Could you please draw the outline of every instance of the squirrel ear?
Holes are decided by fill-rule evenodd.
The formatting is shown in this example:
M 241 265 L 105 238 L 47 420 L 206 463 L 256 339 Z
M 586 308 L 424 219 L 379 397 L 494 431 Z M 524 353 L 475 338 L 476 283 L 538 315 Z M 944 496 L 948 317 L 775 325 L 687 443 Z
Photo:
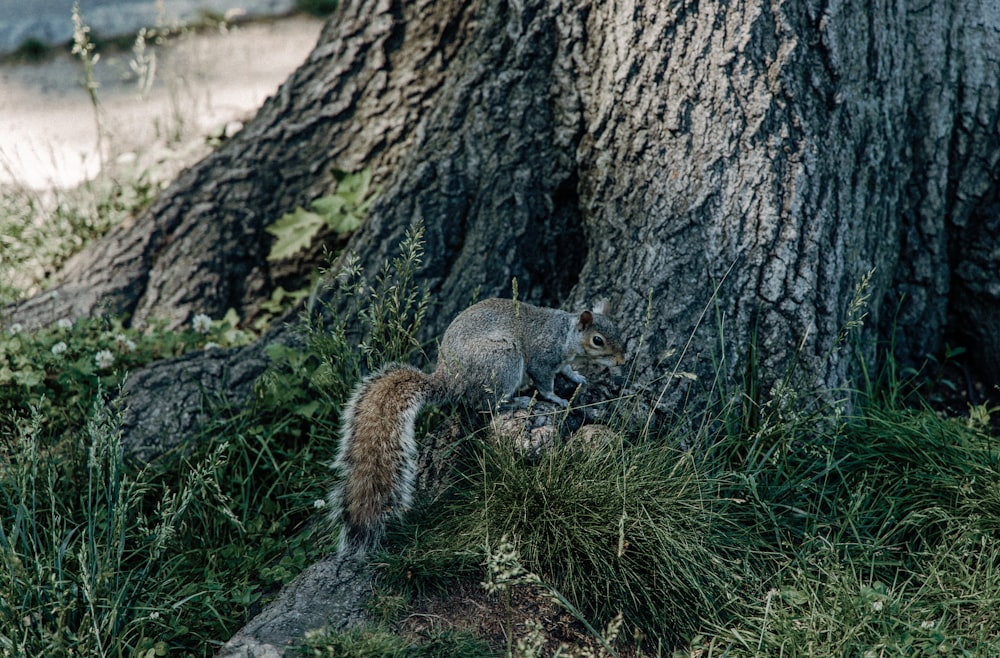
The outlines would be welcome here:
M 602 315 L 610 315 L 610 303 L 606 298 L 602 298 L 594 303 L 593 312 Z
M 578 324 L 578 329 L 582 331 L 587 329 L 592 325 L 594 320 L 593 315 L 591 311 L 585 310 L 580 314 Z

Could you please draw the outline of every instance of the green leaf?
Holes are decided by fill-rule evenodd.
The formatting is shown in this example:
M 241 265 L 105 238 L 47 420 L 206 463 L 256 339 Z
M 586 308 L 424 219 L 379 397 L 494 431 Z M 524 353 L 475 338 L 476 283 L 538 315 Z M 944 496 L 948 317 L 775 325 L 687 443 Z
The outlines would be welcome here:
M 342 235 L 350 233 L 357 229 L 361 224 L 363 220 L 363 214 L 352 212 L 328 218 L 327 222 L 331 229 Z
M 43 374 L 29 367 L 22 370 L 16 371 L 13 374 L 14 381 L 20 385 L 29 388 L 37 386 L 43 382 Z
M 319 400 L 313 400 L 295 408 L 294 413 L 305 418 L 312 418 L 323 405 Z
M 223 323 L 229 325 L 229 327 L 235 327 L 239 326 L 240 318 L 235 308 L 230 307 L 227 311 L 222 320 Z
M 370 168 L 366 168 L 361 171 L 356 173 L 350 173 L 335 169 L 332 173 L 337 181 L 337 196 L 343 197 L 347 201 L 356 206 L 367 196 L 370 189 L 372 174 Z
M 371 186 L 372 174 L 369 168 L 356 173 L 333 170 L 333 175 L 338 185 L 334 194 L 318 198 L 311 203 L 312 211 L 300 208 L 283 216 L 265 229 L 277 238 L 268 257 L 271 262 L 290 257 L 309 246 L 319 230 L 324 224 L 337 233 L 343 235 L 353 232 L 361 225 L 375 197 Z
M 294 212 L 285 214 L 273 224 L 264 229 L 277 238 L 267 258 L 270 262 L 290 257 L 309 246 L 313 238 L 322 226 L 326 223 L 324 217 L 316 213 L 298 207 Z
M 343 197 L 336 195 L 329 195 L 317 199 L 311 204 L 315 211 L 324 216 L 328 217 L 344 213 L 347 202 Z
M 270 360 L 274 363 L 286 363 L 294 369 L 301 367 L 306 362 L 309 357 L 309 353 L 278 343 L 271 343 L 265 348 L 265 352 Z

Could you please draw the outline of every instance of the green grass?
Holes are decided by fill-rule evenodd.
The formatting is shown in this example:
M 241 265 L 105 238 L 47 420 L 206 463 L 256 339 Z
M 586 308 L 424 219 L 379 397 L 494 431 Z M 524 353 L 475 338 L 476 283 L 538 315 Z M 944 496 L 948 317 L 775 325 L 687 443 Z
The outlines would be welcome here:
M 171 332 L 156 325 L 141 333 L 109 318 L 56 323 L 40 331 L 11 327 L 0 335 L 0 393 L 4 404 L 0 427 L 0 649 L 7 655 L 209 655 L 305 566 L 333 548 L 333 539 L 322 509 L 330 481 L 329 465 L 336 453 L 336 401 L 346 396 L 362 367 L 366 354 L 348 344 L 347 321 L 326 331 L 313 321 L 303 324 L 306 348 L 276 347 L 269 352 L 273 364 L 258 382 L 252 402 L 235 408 L 218 403 L 212 418 L 191 441 L 145 466 L 130 463 L 122 451 L 119 413 L 104 391 L 116 389 L 128 369 L 191 350 L 246 343 L 250 335 L 235 328 L 236 317 L 220 320 L 196 319 L 189 328 Z M 413 284 L 413 271 L 420 254 L 420 230 L 415 229 L 400 260 L 386 268 L 373 287 L 360 289 L 349 275 L 333 282 L 373 319 L 386 316 L 376 308 L 381 302 L 417 323 L 427 300 Z M 377 327 L 368 332 L 369 356 L 411 348 L 414 326 L 394 317 L 393 328 Z M 427 646 L 466 645 L 452 636 L 435 639 Z
M 0 530 L 3 567 L 0 571 L 0 646 L 16 655 L 130 655 L 159 645 L 194 655 L 212 655 L 213 644 L 238 628 L 250 607 L 272 594 L 317 556 L 324 542 L 312 540 L 313 502 L 322 497 L 323 463 L 315 455 L 333 429 L 320 423 L 311 426 L 317 437 L 292 430 L 288 417 L 266 425 L 249 415 L 228 419 L 224 430 L 211 425 L 199 442 L 141 469 L 126 463 L 122 455 L 116 409 L 98 403 L 77 443 L 65 438 L 51 448 L 37 416 L 23 426 L 0 476 L 0 503 L 4 515 Z
M 481 429 L 455 441 L 450 486 L 432 501 L 428 496 L 391 533 L 385 552 L 374 557 L 380 592 L 372 607 L 379 624 L 343 633 L 311 633 L 299 653 L 316 656 L 501 655 L 505 650 L 530 656 L 552 629 L 507 623 L 507 646 L 487 646 L 459 627 L 421 637 L 397 632 L 397 621 L 424 596 L 485 582 L 481 605 L 498 620 L 508 619 L 519 587 L 568 611 L 592 647 L 563 647 L 561 655 L 788 656 L 1000 655 L 1000 455 L 984 407 L 968 418 L 949 418 L 899 394 L 900 381 L 893 377 L 854 395 L 851 408 L 802 390 L 718 405 L 707 421 L 663 426 L 649 436 L 624 400 L 611 426 L 590 444 L 575 439 L 531 457 Z M 0 389 L 7 412 L 0 420 L 0 648 L 10 655 L 212 655 L 217 647 L 309 563 L 332 549 L 335 535 L 322 509 L 336 447 L 339 405 L 362 374 L 388 360 L 405 360 L 420 349 L 412 337 L 427 311 L 427 293 L 416 283 L 421 231 L 415 228 L 394 261 L 368 286 L 355 267 L 330 280 L 336 299 L 329 307 L 310 304 L 301 347 L 274 347 L 251 404 L 235 409 L 220 404 L 198 438 L 142 468 L 121 454 L 117 408 L 105 401 L 126 369 L 214 342 L 248 340 L 234 334 L 235 319 L 216 321 L 206 330 L 136 332 L 105 318 L 0 337 Z M 115 366 L 98 367 L 95 353 L 111 351 Z M 462 622 L 462 603 L 445 625 Z M 505 554 L 510 572 L 495 567 Z M 325 327 L 316 318 L 342 318 Z
M 962 419 L 946 418 L 925 407 L 898 407 L 883 399 L 862 404 L 857 415 L 832 424 L 816 417 L 804 424 L 775 427 L 770 441 L 758 442 L 750 452 L 738 450 L 747 441 L 728 437 L 720 444 L 738 494 L 755 504 L 758 527 L 784 559 L 767 594 L 757 599 L 757 614 L 739 624 L 704 635 L 695 644 L 703 650 L 737 656 L 880 655 L 996 655 L 1000 650 L 1000 581 L 997 525 L 996 484 L 1000 479 L 1000 453 L 987 427 Z
M 456 580 L 480 577 L 491 546 L 505 535 L 513 540 L 523 567 L 562 595 L 596 628 L 621 611 L 627 627 L 647 638 L 642 646 L 659 654 L 674 646 L 681 655 L 1000 655 L 1000 505 L 1000 451 L 983 418 L 947 418 L 911 399 L 906 406 L 895 396 L 856 393 L 855 412 L 844 414 L 842 405 L 828 405 L 822 396 L 807 404 L 800 398 L 782 408 L 773 399 L 755 409 L 750 423 L 746 406 L 729 405 L 692 437 L 673 431 L 638 444 L 619 438 L 594 449 L 568 443 L 531 461 L 505 443 L 474 443 L 458 467 L 463 475 L 445 498 L 411 515 L 379 562 L 385 586 L 414 595 L 445 589 Z M 683 443 L 703 447 L 684 452 L 672 447 Z
M 728 512 L 730 504 L 714 495 L 714 483 L 704 476 L 691 458 L 662 441 L 631 445 L 620 442 L 596 450 L 571 444 L 555 448 L 534 461 L 526 460 L 510 443 L 477 447 L 478 467 L 469 473 L 455 497 L 433 512 L 441 525 L 438 531 L 463 554 L 475 547 L 480 565 L 486 550 L 505 535 L 512 537 L 524 563 L 600 626 L 621 611 L 627 623 L 673 643 L 710 620 L 720 623 L 740 611 L 740 600 L 732 593 L 753 585 L 757 549 Z
M 12 323 L 0 331 L 0 406 L 6 413 L 0 414 L 0 433 L 13 435 L 18 419 L 30 416 L 34 408 L 42 420 L 39 431 L 51 441 L 83 426 L 100 389 L 115 390 L 122 382 L 127 372 L 155 360 L 179 355 L 197 349 L 243 345 L 250 341 L 250 334 L 236 328 L 238 320 L 233 312 L 226 317 L 197 328 L 193 325 L 177 330 L 166 330 L 162 324 L 153 322 L 143 332 L 126 326 L 120 318 L 101 317 L 71 321 L 67 318 L 56 318 L 45 328 L 29 330 Z

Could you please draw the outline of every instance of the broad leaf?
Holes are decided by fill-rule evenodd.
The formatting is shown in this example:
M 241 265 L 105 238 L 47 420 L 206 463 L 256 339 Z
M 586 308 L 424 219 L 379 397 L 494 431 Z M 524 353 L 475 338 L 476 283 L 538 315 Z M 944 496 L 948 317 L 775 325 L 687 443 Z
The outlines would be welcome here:
M 277 221 L 264 229 L 277 238 L 268 256 L 268 261 L 275 261 L 290 257 L 309 246 L 313 238 L 326 221 L 322 215 L 298 207 L 294 212 L 285 214 Z

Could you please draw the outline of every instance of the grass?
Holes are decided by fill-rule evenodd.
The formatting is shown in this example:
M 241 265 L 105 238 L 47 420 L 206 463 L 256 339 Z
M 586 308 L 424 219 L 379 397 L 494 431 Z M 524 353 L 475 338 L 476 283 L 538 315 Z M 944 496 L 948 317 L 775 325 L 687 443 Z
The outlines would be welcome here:
M 675 642 L 706 620 L 724 621 L 740 609 L 733 592 L 743 588 L 751 575 L 754 549 L 726 513 L 727 502 L 714 497 L 711 484 L 688 456 L 660 441 L 631 445 L 621 442 L 597 450 L 570 444 L 548 451 L 535 462 L 527 461 L 509 443 L 482 447 L 478 467 L 464 484 L 461 495 L 439 510 L 444 523 L 440 533 L 465 546 L 487 547 L 504 535 L 512 536 L 525 563 L 601 626 L 621 611 L 627 623 L 668 642 Z
M 854 408 L 783 395 L 719 406 L 710 422 L 662 427 L 651 436 L 624 413 L 592 442 L 568 441 L 532 457 L 481 430 L 455 443 L 452 484 L 435 500 L 426 500 L 393 530 L 386 552 L 378 556 L 380 623 L 364 630 L 312 633 L 300 651 L 306 655 L 538 655 L 777 655 L 992 655 L 1000 644 L 1000 478 L 997 449 L 985 408 L 966 419 L 946 417 L 900 396 L 894 380 L 855 396 Z M 201 437 L 145 467 L 129 464 L 121 454 L 116 408 L 104 401 L 127 366 L 234 337 L 234 318 L 174 332 L 138 334 L 106 320 L 4 335 L 0 348 L 9 377 L 0 481 L 0 592 L 0 646 L 13 655 L 146 655 L 148 651 L 206 656 L 312 560 L 331 549 L 334 535 L 321 511 L 336 445 L 337 410 L 362 372 L 416 353 L 415 330 L 427 311 L 427 293 L 415 283 L 422 231 L 412 229 L 400 253 L 369 286 L 354 267 L 328 281 L 339 301 L 325 309 L 311 303 L 304 348 L 274 347 L 252 405 L 218 410 Z M 399 633 L 400 618 L 428 596 L 481 582 L 492 585 L 480 595 L 482 610 L 506 629 L 506 645 L 487 644 L 462 630 L 462 605 L 452 608 L 453 624 L 420 636 Z M 512 621 L 517 589 L 532 593 L 529 601 L 553 600 L 577 629 L 577 643 L 552 639 L 554 620 L 536 609 L 534 625 Z M 119 367 L 97 365 L 96 352 L 110 351 Z M 344 319 L 328 329 L 315 320 L 319 314 Z M 504 554 L 513 572 L 491 567 Z M 369 328 L 355 335 L 353 317 Z
M 27 425 L 8 454 L 0 481 L 0 501 L 4 514 L 0 538 L 3 566 L 0 570 L 0 646 L 11 655 L 140 655 L 157 645 L 194 655 L 211 655 L 214 645 L 242 622 L 249 608 L 293 577 L 315 553 L 310 553 L 310 534 L 305 525 L 312 515 L 312 502 L 323 493 L 316 486 L 291 488 L 290 482 L 310 472 L 316 484 L 322 480 L 322 465 L 314 462 L 312 448 L 288 437 L 288 422 L 265 428 L 241 419 L 229 420 L 224 439 L 210 434 L 188 454 L 169 454 L 152 466 L 140 469 L 123 461 L 116 410 L 98 402 L 79 442 L 47 442 L 37 416 Z M 237 564 L 243 564 L 242 575 L 234 573 Z
M 186 445 L 144 467 L 128 463 L 121 449 L 118 412 L 102 392 L 121 381 L 126 368 L 211 343 L 246 340 L 229 322 L 196 318 L 189 330 L 138 333 L 106 319 L 61 323 L 43 330 L 6 332 L 0 340 L 0 363 L 9 377 L 2 391 L 9 405 L 0 422 L 3 445 L 0 485 L 0 648 L 12 655 L 162 655 L 162 651 L 208 656 L 244 622 L 251 611 L 333 545 L 316 514 L 325 499 L 329 462 L 335 454 L 335 404 L 321 402 L 345 395 L 365 357 L 348 344 L 345 324 L 328 332 L 306 323 L 309 349 L 272 349 L 273 367 L 259 380 L 253 404 L 238 409 L 219 407 L 216 419 Z M 402 260 L 385 270 L 373 288 L 361 290 L 349 276 L 333 282 L 354 299 L 372 317 L 386 317 L 375 307 L 382 302 L 412 319 L 410 324 L 392 324 L 410 337 L 426 303 L 426 294 L 415 291 L 412 267 L 420 254 L 420 227 L 411 232 Z M 404 348 L 408 340 L 383 327 L 369 333 L 370 355 Z M 467 641 L 450 636 L 435 639 L 430 646 L 455 645 L 460 656 Z
M 767 530 L 782 561 L 767 593 L 758 598 L 757 613 L 734 626 L 718 628 L 710 640 L 699 639 L 692 649 L 736 655 L 994 655 L 1000 645 L 1000 618 L 994 607 L 1000 595 L 995 512 L 988 505 L 998 474 L 998 457 L 990 436 L 929 410 L 867 408 L 831 436 L 814 437 L 819 445 L 792 445 L 771 453 L 769 465 L 734 474 L 741 495 L 755 501 L 761 528 Z
M 162 16 L 156 27 L 143 28 L 137 33 L 113 41 L 92 33 L 76 4 L 71 17 L 75 30 L 70 44 L 50 48 L 35 40 L 27 40 L 15 54 L 0 58 L 0 63 L 42 62 L 55 52 L 71 53 L 79 68 L 80 83 L 87 95 L 89 107 L 80 120 L 94 123 L 97 137 L 92 149 L 102 167 L 95 176 L 71 189 L 34 190 L 26 181 L 34 177 L 21 171 L 35 160 L 46 162 L 44 147 L 25 164 L 14 154 L 0 154 L 0 163 L 11 182 L 0 185 L 0 308 L 46 289 L 57 282 L 56 275 L 67 260 L 112 229 L 145 210 L 180 168 L 204 144 L 217 147 L 229 134 L 222 126 L 210 135 L 196 134 L 197 121 L 192 120 L 192 88 L 191 72 L 178 73 L 158 64 L 157 55 L 163 45 L 198 32 L 223 29 L 229 24 L 221 17 L 204 16 L 189 24 L 168 26 Z M 130 72 L 117 71 L 135 80 L 137 95 L 148 108 L 149 122 L 155 128 L 156 140 L 174 152 L 169 161 L 163 161 L 163 149 L 126 143 L 120 126 L 111 126 L 98 78 L 108 80 L 117 65 Z M 160 94 L 149 100 L 155 81 L 166 87 L 170 109 L 169 116 L 156 116 Z
M 318 417 L 308 424 L 291 410 L 279 414 L 259 405 L 252 413 L 228 413 L 189 445 L 143 468 L 127 462 L 121 448 L 118 409 L 105 402 L 104 383 L 122 379 L 123 369 L 94 372 L 92 341 L 105 338 L 87 333 L 87 323 L 59 330 L 65 356 L 81 348 L 84 372 L 76 372 L 73 359 L 44 365 L 46 374 L 38 384 L 11 383 L 3 387 L 5 395 L 20 392 L 28 415 L 5 411 L 0 427 L 4 448 L 0 454 L 0 554 L 0 647 L 9 655 L 145 655 L 147 650 L 185 650 L 192 655 L 211 655 L 213 644 L 239 624 L 249 609 L 295 575 L 309 560 L 310 537 L 306 524 L 312 517 L 313 502 L 322 496 L 323 463 L 314 458 L 310 432 L 329 437 L 333 430 Z M 222 336 L 186 330 L 179 335 L 137 336 L 129 353 L 117 355 L 140 363 L 154 340 L 156 349 L 171 353 L 171 343 Z M 22 346 L 38 343 L 43 347 L 53 338 L 44 332 L 20 334 Z M 299 478 L 308 473 L 313 486 L 291 486 Z M 246 566 L 242 576 L 231 572 L 237 563 Z
M 467 633 L 448 631 L 430 634 L 416 639 L 404 638 L 377 627 L 362 627 L 342 633 L 337 633 L 320 630 L 307 634 L 304 654 L 316 658 L 487 658 L 494 655 L 484 643 Z
M 44 194 L 19 185 L 0 186 L 0 245 L 3 254 L 0 258 L 0 306 L 15 302 L 29 294 L 36 293 L 51 284 L 53 275 L 73 255 L 115 226 L 148 206 L 161 187 L 144 172 L 129 172 L 118 175 L 105 175 L 70 190 L 58 190 Z

